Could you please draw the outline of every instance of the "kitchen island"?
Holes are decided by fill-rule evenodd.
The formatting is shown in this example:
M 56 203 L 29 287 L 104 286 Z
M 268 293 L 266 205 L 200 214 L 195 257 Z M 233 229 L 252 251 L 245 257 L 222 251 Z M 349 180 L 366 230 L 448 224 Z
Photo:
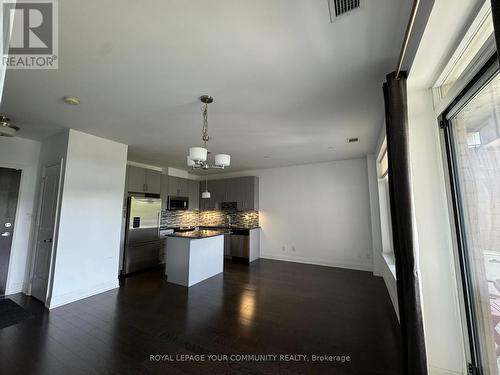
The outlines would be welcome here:
M 177 232 L 167 235 L 166 273 L 168 282 L 184 286 L 189 287 L 211 277 L 223 272 L 224 250 L 224 235 L 230 233 L 225 230 L 196 230 L 185 232 Z

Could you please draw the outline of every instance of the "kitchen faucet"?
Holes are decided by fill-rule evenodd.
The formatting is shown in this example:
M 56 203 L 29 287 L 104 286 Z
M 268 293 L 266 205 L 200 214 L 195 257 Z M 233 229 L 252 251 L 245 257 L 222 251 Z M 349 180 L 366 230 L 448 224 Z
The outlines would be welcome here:
M 231 216 L 229 215 L 227 216 L 228 222 L 228 226 L 230 229 L 232 225 L 231 222 Z

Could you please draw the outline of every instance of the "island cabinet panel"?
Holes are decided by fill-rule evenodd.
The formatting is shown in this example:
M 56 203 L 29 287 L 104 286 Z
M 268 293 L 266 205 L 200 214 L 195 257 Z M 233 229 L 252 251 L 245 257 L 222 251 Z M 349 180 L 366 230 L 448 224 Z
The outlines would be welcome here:
M 181 237 L 167 237 L 166 272 L 168 282 L 184 286 L 189 287 L 218 274 L 223 273 L 224 243 L 224 235 L 220 235 L 197 239 Z
M 161 172 L 154 170 L 147 169 L 135 166 L 129 165 L 127 168 L 127 191 L 133 193 L 141 193 L 160 194 L 161 186 Z
M 190 243 L 189 260 L 190 264 L 189 271 L 189 287 L 206 279 L 223 272 L 224 254 L 224 235 L 212 237 L 198 240 L 191 240 Z

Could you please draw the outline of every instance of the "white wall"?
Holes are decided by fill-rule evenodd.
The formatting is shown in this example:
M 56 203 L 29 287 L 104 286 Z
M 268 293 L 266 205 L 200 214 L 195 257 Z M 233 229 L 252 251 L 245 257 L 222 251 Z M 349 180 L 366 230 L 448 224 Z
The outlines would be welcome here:
M 53 287 L 49 303 L 51 308 L 117 287 L 119 263 L 121 219 L 127 158 L 127 146 L 122 144 L 76 131 L 70 129 L 65 169 L 65 174 L 60 213 L 59 231 L 53 280 Z
M 226 178 L 247 175 L 258 176 L 260 200 L 259 205 L 261 232 L 261 257 L 268 258 L 372 271 L 373 267 L 373 255 L 371 235 L 370 208 L 366 158 L 279 168 L 255 170 L 238 173 L 228 173 L 210 178 Z
M 38 171 L 38 161 L 40 150 L 40 143 L 29 139 L 0 137 L 0 167 L 13 168 L 22 170 L 20 187 L 10 259 L 6 290 L 6 294 L 12 294 L 27 290 L 27 280 L 29 276 L 26 271 L 28 267 L 32 236 L 32 224 L 35 220 L 35 201 Z
M 418 90 L 408 92 L 409 130 L 410 150 L 416 220 L 418 235 L 423 303 L 423 312 L 429 370 L 431 374 L 462 374 L 465 368 L 464 343 L 459 311 L 457 278 L 454 267 L 455 262 L 452 245 L 451 226 L 448 211 L 444 172 L 442 162 L 437 119 L 433 109 L 432 96 L 430 90 Z

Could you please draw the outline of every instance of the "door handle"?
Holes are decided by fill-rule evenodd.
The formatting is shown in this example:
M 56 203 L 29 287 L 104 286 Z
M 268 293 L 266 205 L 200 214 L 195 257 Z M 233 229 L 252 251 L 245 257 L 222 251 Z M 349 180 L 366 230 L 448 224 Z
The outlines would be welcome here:
M 10 232 L 5 232 L 0 235 L 3 237 L 9 237 L 10 236 Z
M 52 243 L 52 238 L 48 238 L 50 239 L 44 239 L 43 242 L 46 243 Z

